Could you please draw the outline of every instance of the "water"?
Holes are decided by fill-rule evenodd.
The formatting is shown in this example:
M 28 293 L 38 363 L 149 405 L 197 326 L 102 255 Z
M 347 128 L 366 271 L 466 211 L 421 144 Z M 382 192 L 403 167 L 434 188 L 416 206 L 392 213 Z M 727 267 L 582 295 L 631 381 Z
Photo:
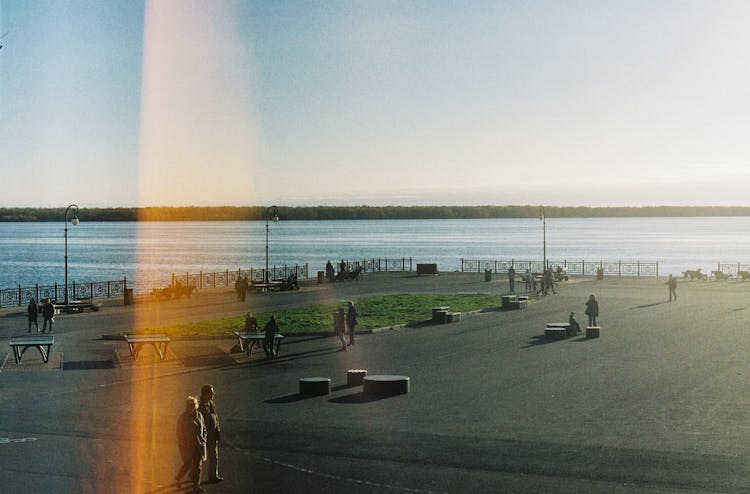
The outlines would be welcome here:
M 473 219 L 466 220 L 287 221 L 270 224 L 270 266 L 309 264 L 311 274 L 323 269 L 326 260 L 412 257 L 415 262 L 436 262 L 443 271 L 461 270 L 461 258 L 496 260 L 505 259 L 542 260 L 542 222 L 537 219 Z M 69 281 L 83 282 L 128 279 L 128 285 L 140 290 L 168 284 L 172 274 L 208 272 L 264 267 L 265 263 L 265 222 L 86 222 L 83 217 L 80 225 L 68 227 Z M 554 260 L 585 261 L 658 261 L 660 274 L 701 267 L 705 273 L 715 268 L 718 262 L 749 262 L 750 217 L 708 217 L 704 218 L 547 218 L 547 257 Z M 0 288 L 64 283 L 64 231 L 61 223 L 0 223 Z

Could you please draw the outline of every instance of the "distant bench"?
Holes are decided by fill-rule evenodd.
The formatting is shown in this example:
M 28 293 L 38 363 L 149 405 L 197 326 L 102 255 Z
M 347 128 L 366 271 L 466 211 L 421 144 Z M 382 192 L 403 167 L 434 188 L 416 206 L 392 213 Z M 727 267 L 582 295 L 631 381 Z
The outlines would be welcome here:
M 79 312 L 83 312 L 87 309 L 94 311 L 98 311 L 101 305 L 90 301 L 75 300 L 77 301 L 72 301 L 66 304 L 61 302 L 61 304 L 57 303 L 53 304 L 54 309 L 56 314 L 63 312 L 68 313 Z
M 439 275 L 437 264 L 433 263 L 426 263 L 422 264 L 417 264 L 417 275 L 425 274 Z
M 238 339 L 238 344 L 241 351 L 245 351 L 248 357 L 250 357 L 254 346 L 262 347 L 263 342 L 265 338 L 265 334 L 261 333 L 239 332 L 234 332 Z M 284 338 L 283 334 L 275 333 L 274 340 L 276 344 L 275 354 L 278 355 L 280 346 Z
M 41 336 L 21 337 L 11 338 L 9 343 L 15 358 L 16 364 L 20 364 L 22 357 L 27 350 L 32 347 L 37 348 L 42 356 L 44 363 L 48 363 L 49 356 L 51 348 L 54 343 L 54 336 L 50 335 L 48 336 Z
M 125 339 L 128 344 L 131 356 L 136 360 L 140 351 L 144 345 L 152 345 L 158 353 L 161 360 L 165 360 L 168 345 L 171 340 L 167 335 L 161 334 L 155 334 L 151 335 L 125 335 Z

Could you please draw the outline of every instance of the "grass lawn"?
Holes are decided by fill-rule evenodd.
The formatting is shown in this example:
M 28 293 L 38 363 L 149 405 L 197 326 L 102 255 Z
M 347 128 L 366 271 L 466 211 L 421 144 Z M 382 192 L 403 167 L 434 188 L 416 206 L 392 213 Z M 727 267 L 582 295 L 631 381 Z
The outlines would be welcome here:
M 433 306 L 449 306 L 451 311 L 466 312 L 499 306 L 499 299 L 498 295 L 478 294 L 452 295 L 416 294 L 400 294 L 394 295 L 362 298 L 353 300 L 359 314 L 357 330 L 371 329 L 421 321 L 431 319 Z M 333 311 L 339 307 L 347 308 L 344 302 L 337 304 L 326 304 L 302 307 L 255 314 L 261 329 L 273 313 L 279 324 L 281 333 L 286 334 L 317 332 L 329 332 L 333 330 Z M 144 328 L 137 333 L 165 333 L 171 336 L 223 335 L 244 329 L 244 317 L 226 318 L 154 328 Z

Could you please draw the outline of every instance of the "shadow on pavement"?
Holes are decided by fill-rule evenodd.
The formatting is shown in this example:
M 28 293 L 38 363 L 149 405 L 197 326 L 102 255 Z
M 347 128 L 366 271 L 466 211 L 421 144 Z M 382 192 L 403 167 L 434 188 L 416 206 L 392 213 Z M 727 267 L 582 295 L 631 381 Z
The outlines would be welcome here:
M 532 348 L 532 347 L 544 345 L 563 340 L 556 340 L 548 338 L 543 334 L 541 335 L 536 335 L 531 338 L 526 346 L 520 347 L 523 349 Z
M 108 369 L 113 369 L 117 367 L 112 360 L 95 360 L 93 361 L 69 361 L 63 362 L 63 370 L 85 370 Z
M 340 397 L 334 398 L 327 400 L 331 403 L 344 404 L 363 404 L 381 400 L 391 396 L 381 396 L 365 394 L 366 393 L 362 392 L 356 393 Z
M 631 308 L 631 310 L 636 309 L 647 308 L 664 304 L 669 303 L 668 301 L 660 301 L 662 302 L 657 302 L 649 304 L 635 306 Z
M 264 403 L 275 404 L 293 403 L 296 402 L 311 398 L 315 398 L 315 396 L 307 396 L 297 393 L 286 395 L 277 397 L 270 399 L 264 400 Z

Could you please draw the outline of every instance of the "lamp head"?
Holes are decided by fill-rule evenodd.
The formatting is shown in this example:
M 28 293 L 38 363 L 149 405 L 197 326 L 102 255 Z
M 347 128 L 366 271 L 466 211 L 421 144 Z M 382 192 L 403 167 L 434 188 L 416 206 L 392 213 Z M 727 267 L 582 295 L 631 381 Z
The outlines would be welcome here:
M 71 220 L 71 222 L 74 226 L 78 224 L 79 222 L 79 218 L 75 215 L 74 215 Z

